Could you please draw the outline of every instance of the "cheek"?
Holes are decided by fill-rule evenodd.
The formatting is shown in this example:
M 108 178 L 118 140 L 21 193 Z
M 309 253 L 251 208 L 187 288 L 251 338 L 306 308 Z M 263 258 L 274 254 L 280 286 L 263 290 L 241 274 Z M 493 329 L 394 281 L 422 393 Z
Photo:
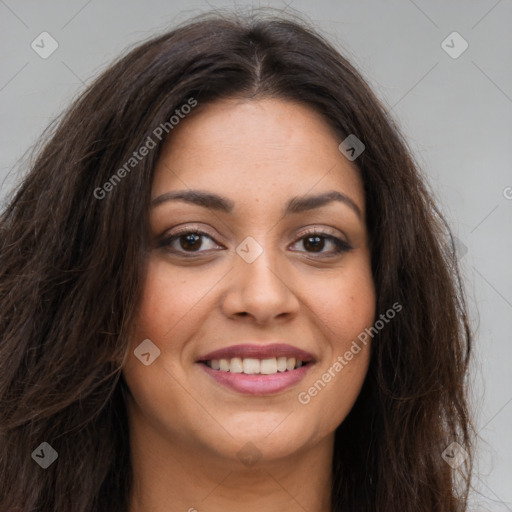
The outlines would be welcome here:
M 176 434 L 179 426 L 174 425 L 176 419 L 171 412 L 179 410 L 181 415 L 200 416 L 201 411 L 196 410 L 194 400 L 190 400 L 190 394 L 183 389 L 184 374 L 181 367 L 187 340 L 197 331 L 197 326 L 201 324 L 199 305 L 217 280 L 202 272 L 196 267 L 178 269 L 174 268 L 162 259 L 155 257 L 148 264 L 139 310 L 135 319 L 131 343 L 131 350 L 123 371 L 125 379 L 137 406 L 131 410 L 133 414 L 138 414 L 139 421 L 142 425 L 149 419 L 157 429 L 168 434 L 170 429 Z M 132 353 L 145 338 L 151 340 L 160 350 L 160 355 L 149 366 L 144 366 Z
M 330 343 L 331 347 L 337 351 L 344 351 L 346 346 L 350 346 L 352 340 L 356 339 L 358 335 L 373 324 L 375 316 L 375 290 L 370 268 L 366 258 L 359 258 L 342 270 L 326 277 L 320 281 L 309 287 L 308 297 L 308 306 L 323 327 L 322 331 Z
M 370 268 L 366 259 L 362 259 L 316 284 L 310 288 L 308 305 L 325 342 L 324 356 L 319 363 L 318 367 L 301 389 L 297 397 L 299 403 L 308 411 L 309 417 L 317 418 L 319 431 L 323 433 L 332 432 L 345 418 L 352 408 L 359 394 L 367 373 L 370 355 L 371 338 L 365 335 L 365 330 L 373 325 L 375 318 L 375 290 Z M 330 411 L 329 415 L 324 414 L 326 410 Z
M 181 333 L 190 325 L 198 325 L 194 321 L 194 317 L 197 313 L 198 306 L 219 279 L 215 273 L 202 272 L 199 267 L 192 267 L 188 269 L 178 269 L 161 259 L 154 258 L 149 263 L 139 311 L 135 324 L 135 338 L 146 337 L 151 339 L 152 337 L 161 344 L 167 346 L 172 332 L 174 340 L 182 337 L 176 335 L 177 331 Z

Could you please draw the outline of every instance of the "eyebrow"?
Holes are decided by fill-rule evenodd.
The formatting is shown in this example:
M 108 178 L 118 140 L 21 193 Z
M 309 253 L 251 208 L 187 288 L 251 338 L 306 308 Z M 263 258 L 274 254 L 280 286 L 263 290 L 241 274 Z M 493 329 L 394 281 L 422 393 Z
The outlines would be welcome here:
M 165 193 L 155 198 L 151 202 L 151 207 L 154 208 L 168 201 L 178 200 L 227 213 L 231 213 L 235 205 L 234 201 L 225 197 L 209 192 L 198 190 L 188 190 L 184 191 L 173 191 Z M 284 214 L 295 214 L 319 208 L 335 201 L 340 202 L 351 208 L 357 215 L 362 220 L 362 213 L 358 205 L 348 196 L 338 191 L 332 190 L 318 195 L 300 196 L 295 197 L 289 200 L 284 210 Z

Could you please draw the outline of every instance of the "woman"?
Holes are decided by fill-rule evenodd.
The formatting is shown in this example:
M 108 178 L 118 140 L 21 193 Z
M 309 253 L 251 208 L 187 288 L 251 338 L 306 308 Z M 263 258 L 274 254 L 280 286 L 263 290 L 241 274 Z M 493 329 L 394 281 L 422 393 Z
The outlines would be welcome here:
M 1 510 L 76 511 L 260 510 L 453 512 L 466 509 L 471 472 L 471 430 L 465 386 L 472 340 L 450 234 L 395 125 L 357 71 L 327 42 L 301 21 L 278 18 L 207 15 L 138 46 L 109 68 L 77 100 L 54 131 L 1 217 L 0 290 Z

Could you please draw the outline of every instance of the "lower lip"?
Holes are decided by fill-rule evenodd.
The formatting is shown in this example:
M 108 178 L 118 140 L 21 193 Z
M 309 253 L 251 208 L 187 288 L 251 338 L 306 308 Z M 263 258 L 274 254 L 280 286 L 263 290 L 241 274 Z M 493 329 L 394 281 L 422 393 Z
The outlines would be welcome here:
M 266 395 L 280 392 L 292 386 L 302 380 L 313 364 L 309 363 L 294 370 L 268 375 L 249 375 L 242 373 L 233 373 L 214 370 L 205 364 L 199 363 L 203 370 L 217 382 L 238 392 L 251 395 Z

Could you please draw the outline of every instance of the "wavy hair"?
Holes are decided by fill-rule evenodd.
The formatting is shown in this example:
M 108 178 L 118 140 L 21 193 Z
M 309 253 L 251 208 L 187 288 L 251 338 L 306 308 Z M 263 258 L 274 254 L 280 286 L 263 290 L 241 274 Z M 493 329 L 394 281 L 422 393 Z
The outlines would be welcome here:
M 131 323 L 141 298 L 148 238 L 148 210 L 153 172 L 165 138 L 106 194 L 97 192 L 159 126 L 165 124 L 177 109 L 193 97 L 200 107 L 221 98 L 275 98 L 299 102 L 318 111 L 342 139 L 354 133 L 367 147 L 355 162 L 364 183 L 373 277 L 377 293 L 376 316 L 398 301 L 404 310 L 373 339 L 369 370 L 363 388 L 350 414 L 336 430 L 333 463 L 332 511 L 350 512 L 459 512 L 466 509 L 472 469 L 472 430 L 466 385 L 472 338 L 451 234 L 395 122 L 353 65 L 333 45 L 301 19 L 274 15 L 208 13 L 148 40 L 129 50 L 95 79 L 56 122 L 0 215 L 0 504 L 0 510 L 22 512 L 127 512 L 132 480 L 122 367 L 128 353 Z M 30 455 L 44 441 L 58 451 L 58 461 L 43 471 Z M 469 455 L 456 471 L 442 459 L 443 450 L 456 440 Z

